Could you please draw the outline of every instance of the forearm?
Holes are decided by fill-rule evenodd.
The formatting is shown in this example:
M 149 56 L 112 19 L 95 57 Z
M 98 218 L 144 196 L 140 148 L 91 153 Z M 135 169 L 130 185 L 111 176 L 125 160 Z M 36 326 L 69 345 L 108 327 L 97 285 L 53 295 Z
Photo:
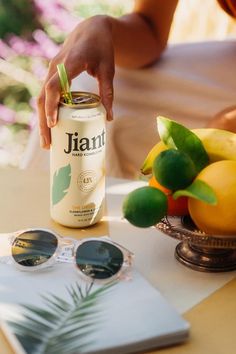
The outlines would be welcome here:
M 133 12 L 118 19 L 110 18 L 115 55 L 115 60 L 118 65 L 129 68 L 139 68 L 151 64 L 158 59 L 165 48 L 167 43 L 171 25 L 178 0 L 135 0 Z
M 116 18 L 110 18 L 114 48 L 115 58 L 115 63 L 119 66 L 127 68 L 140 68 L 151 64 L 159 58 L 167 43 L 162 38 L 158 38 L 151 26 L 144 17 L 136 13 L 131 13 L 133 14 L 126 15 L 118 19 Z

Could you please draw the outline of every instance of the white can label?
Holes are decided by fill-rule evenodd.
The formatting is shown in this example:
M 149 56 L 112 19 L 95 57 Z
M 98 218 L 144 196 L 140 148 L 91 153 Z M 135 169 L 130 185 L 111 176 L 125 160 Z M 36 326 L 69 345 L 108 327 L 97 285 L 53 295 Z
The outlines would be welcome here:
M 58 125 L 51 129 L 52 142 L 51 151 L 51 215 L 54 220 L 66 226 L 75 227 L 82 227 L 91 225 L 100 220 L 104 212 L 105 192 L 105 116 L 104 109 L 100 107 L 94 108 L 77 110 L 66 107 L 60 108 Z

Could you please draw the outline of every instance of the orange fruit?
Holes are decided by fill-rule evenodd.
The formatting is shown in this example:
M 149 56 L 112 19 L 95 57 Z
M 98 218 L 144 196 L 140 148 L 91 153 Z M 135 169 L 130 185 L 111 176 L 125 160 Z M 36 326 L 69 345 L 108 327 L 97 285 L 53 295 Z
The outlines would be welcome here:
M 196 178 L 205 182 L 214 190 L 217 198 L 217 205 L 210 205 L 196 199 L 189 198 L 188 204 L 190 215 L 193 220 L 199 229 L 209 234 L 236 234 L 236 161 L 230 160 L 222 160 L 209 165 L 200 172 Z
M 149 186 L 155 187 L 156 188 L 162 191 L 166 194 L 168 202 L 168 206 L 167 215 L 174 216 L 181 216 L 189 214 L 188 209 L 188 198 L 186 197 L 179 197 L 179 198 L 175 200 L 173 199 L 171 190 L 168 189 L 164 187 L 156 180 L 155 176 L 152 176 L 150 180 L 149 181 Z

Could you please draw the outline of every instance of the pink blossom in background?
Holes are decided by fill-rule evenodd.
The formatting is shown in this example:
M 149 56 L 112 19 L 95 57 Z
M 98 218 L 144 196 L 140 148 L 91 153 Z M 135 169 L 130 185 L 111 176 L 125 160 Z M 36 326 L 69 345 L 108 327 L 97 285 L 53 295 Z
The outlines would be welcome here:
M 37 106 L 36 97 L 31 97 L 29 101 L 29 104 L 32 109 L 35 110 L 37 109 Z
M 33 37 L 35 41 L 29 41 L 15 35 L 11 35 L 8 40 L 8 42 L 11 47 L 16 54 L 20 55 L 36 57 L 40 57 L 48 59 L 50 59 L 56 55 L 59 50 L 60 47 L 51 40 L 44 31 L 40 30 L 37 30 L 33 32 Z
M 16 121 L 17 115 L 15 111 L 6 106 L 2 104 L 0 104 L 0 122 L 4 123 L 14 123 Z
M 35 111 L 34 113 L 33 111 L 31 115 L 30 115 L 28 124 L 30 132 L 31 131 L 33 131 L 37 124 L 38 119 L 37 118 L 37 112 Z
M 12 57 L 17 55 L 17 53 L 9 46 L 2 40 L 0 38 L 0 57 L 4 59 L 8 59 Z
M 48 70 L 48 63 L 58 52 L 61 46 L 48 36 L 51 34 L 53 38 L 60 38 L 61 41 L 78 23 L 80 19 L 72 14 L 73 7 L 71 7 L 72 1 L 67 6 L 67 0 L 32 0 L 36 6 L 36 17 L 40 24 L 39 28 L 32 33 L 30 39 L 10 33 L 6 39 L 0 41 L 0 58 L 9 62 L 9 73 L 6 74 L 11 78 L 11 73 L 14 73 L 14 68 L 20 67 L 27 72 L 35 77 L 35 82 L 32 76 L 32 85 L 37 84 L 44 79 Z M 30 135 L 32 131 L 38 123 L 36 101 L 36 97 L 31 97 L 29 101 L 25 102 L 21 110 L 20 104 L 17 100 L 18 96 L 14 97 L 14 93 L 17 92 L 18 83 L 16 83 L 16 88 L 13 86 L 9 94 L 11 97 L 16 111 L 0 103 L 0 165 L 6 165 L 19 166 L 22 157 Z M 12 125 L 23 122 L 27 124 L 19 125 L 19 129 L 9 129 Z M 17 81 L 17 76 L 13 74 L 13 79 Z M 21 57 L 25 57 L 23 61 Z M 25 107 L 25 103 L 29 106 Z M 22 82 L 18 84 L 21 86 Z
M 43 62 L 42 59 L 38 58 L 31 58 L 31 72 L 41 81 L 43 81 L 45 79 L 47 72 L 48 68 L 48 64 Z
M 34 1 L 36 8 L 39 12 L 43 18 L 45 20 L 51 24 L 53 24 L 59 28 L 62 32 L 66 32 L 67 33 L 73 30 L 74 28 L 78 23 L 80 19 L 77 17 L 73 15 L 65 8 L 65 4 L 59 0 L 41 1 L 43 0 L 34 0 Z
M 17 122 L 17 112 L 6 106 L 2 104 L 0 104 L 0 126 L 4 126 L 7 124 L 12 124 Z M 36 126 L 37 120 L 36 102 L 36 98 L 31 98 L 31 106 L 33 109 L 32 113 L 29 116 L 29 122 L 27 123 L 29 127 L 30 130 L 34 130 L 32 129 Z
M 38 43 L 31 42 L 24 39 L 15 35 L 11 35 L 8 40 L 8 42 L 11 47 L 18 55 L 33 56 L 44 56 L 43 53 L 43 51 L 41 47 Z
M 30 116 L 29 121 L 28 125 L 29 123 L 29 129 L 32 131 L 36 125 L 38 120 L 37 117 L 37 106 L 36 99 L 38 98 L 34 97 L 31 97 L 30 102 L 29 100 L 29 104 L 32 109 L 32 114 Z
M 60 46 L 53 42 L 46 33 L 42 30 L 38 30 L 40 29 L 33 31 L 33 37 L 36 42 L 40 47 L 41 51 L 43 55 L 42 56 L 49 59 L 53 58 L 58 52 L 60 47 Z

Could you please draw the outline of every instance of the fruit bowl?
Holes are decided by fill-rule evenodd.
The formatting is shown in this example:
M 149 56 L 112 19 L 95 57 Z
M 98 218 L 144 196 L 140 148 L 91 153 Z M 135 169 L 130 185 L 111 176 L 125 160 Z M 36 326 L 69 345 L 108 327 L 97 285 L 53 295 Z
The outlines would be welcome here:
M 236 235 L 209 235 L 197 229 L 197 228 L 189 216 L 175 217 L 165 216 L 156 226 L 158 230 L 169 236 L 181 241 L 176 247 L 175 252 L 175 256 L 178 261 L 194 270 L 209 272 L 222 272 L 234 270 L 236 269 Z

